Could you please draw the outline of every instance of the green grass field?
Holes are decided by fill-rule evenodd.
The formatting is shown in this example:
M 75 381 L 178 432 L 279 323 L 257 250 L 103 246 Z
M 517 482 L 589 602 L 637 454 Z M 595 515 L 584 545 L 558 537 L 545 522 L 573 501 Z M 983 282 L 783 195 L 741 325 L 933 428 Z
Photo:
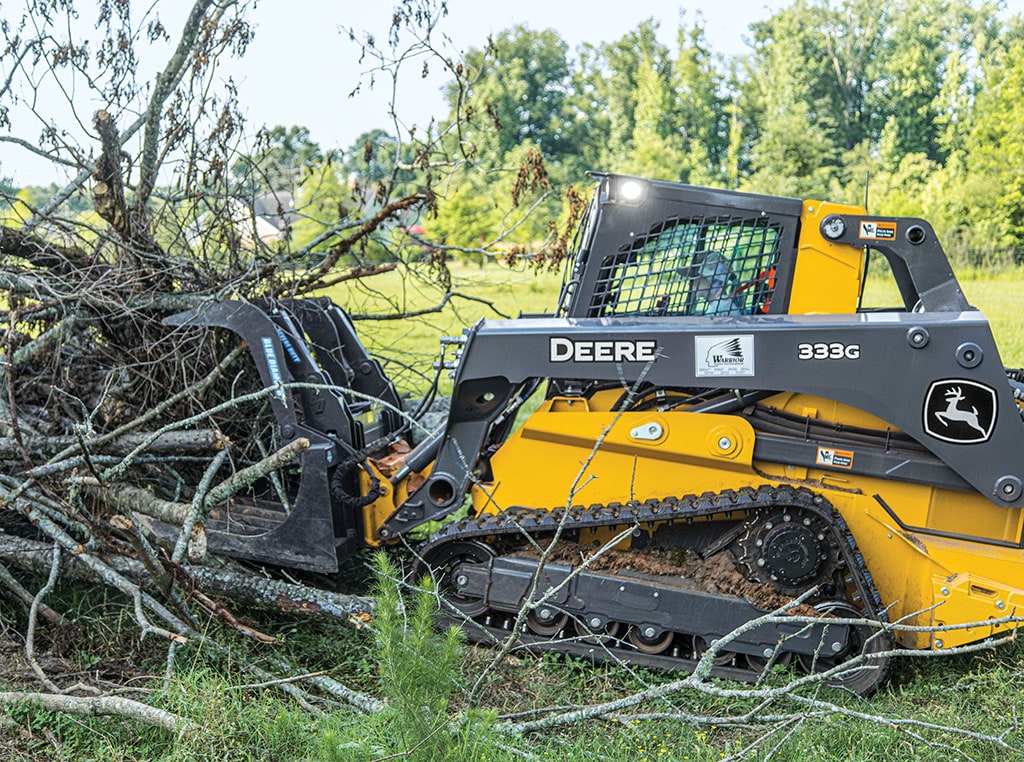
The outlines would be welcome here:
M 1024 364 L 1024 318 L 1017 310 L 1024 283 L 1024 268 L 987 269 L 973 268 L 963 268 L 955 273 L 969 304 L 982 311 L 989 321 L 994 337 L 1005 365 L 1015 367 Z M 899 303 L 898 291 L 887 268 L 870 276 L 865 286 L 865 304 L 869 306 L 889 306 Z
M 962 288 L 970 303 L 982 311 L 989 320 L 995 340 L 1005 365 L 1016 367 L 1024 366 L 1024 316 L 1021 312 L 1021 298 L 1024 293 L 1024 267 L 999 271 L 991 271 L 976 269 L 963 272 L 959 276 Z

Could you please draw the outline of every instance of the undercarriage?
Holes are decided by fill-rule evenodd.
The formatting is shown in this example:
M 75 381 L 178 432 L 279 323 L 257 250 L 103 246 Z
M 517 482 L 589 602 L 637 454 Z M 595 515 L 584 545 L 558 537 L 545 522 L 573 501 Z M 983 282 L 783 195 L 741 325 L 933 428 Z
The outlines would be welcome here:
M 717 674 L 754 682 L 769 665 L 794 665 L 805 672 L 838 669 L 829 682 L 861 694 L 870 693 L 886 677 L 892 640 L 882 625 L 886 621 L 870 576 L 842 520 L 826 501 L 807 490 L 764 487 L 717 494 L 553 510 L 511 510 L 453 524 L 434 535 L 420 551 L 422 571 L 435 573 L 452 620 L 462 625 L 470 638 L 487 643 L 514 636 L 522 646 L 537 651 L 550 650 L 656 668 L 692 670 L 709 648 Z

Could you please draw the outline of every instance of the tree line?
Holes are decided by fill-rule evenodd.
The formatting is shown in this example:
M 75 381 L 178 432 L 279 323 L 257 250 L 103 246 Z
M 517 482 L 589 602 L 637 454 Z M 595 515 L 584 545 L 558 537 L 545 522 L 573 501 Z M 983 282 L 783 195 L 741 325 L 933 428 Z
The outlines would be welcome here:
M 475 113 L 465 138 L 477 153 L 499 158 L 494 164 L 517 165 L 516 157 L 533 144 L 544 154 L 549 177 L 569 182 L 592 168 L 752 191 L 860 203 L 883 214 L 925 216 L 939 229 L 949 249 L 975 263 L 1022 259 L 1024 246 L 1024 17 L 1001 18 L 995 3 L 960 0 L 799 0 L 750 28 L 749 53 L 727 60 L 710 49 L 700 18 L 679 27 L 674 48 L 658 42 L 656 21 L 648 20 L 613 43 L 582 47 L 573 56 L 555 31 L 515 27 L 495 38 L 491 58 L 476 50 L 466 62 L 481 72 L 467 93 L 449 92 L 449 104 Z
M 418 150 L 407 137 L 381 129 L 364 135 L 341 157 L 323 157 L 305 166 L 317 180 L 299 193 L 305 203 L 320 203 L 345 184 L 341 171 L 371 182 L 414 183 L 434 166 L 453 168 L 434 189 L 438 202 L 423 224 L 435 241 L 472 251 L 499 240 L 514 251 L 551 239 L 552 221 L 565 216 L 564 188 L 585 184 L 587 170 L 611 171 L 750 191 L 862 204 L 881 214 L 923 216 L 934 224 L 954 258 L 972 264 L 1020 263 L 1024 251 L 1024 16 L 1001 14 L 998 3 L 973 0 L 799 0 L 750 27 L 746 54 L 728 58 L 712 50 L 700 16 L 678 26 L 674 45 L 661 42 L 658 20 L 648 19 L 613 42 L 571 48 L 556 31 L 521 25 L 503 31 L 485 46 L 468 51 L 446 93 L 448 110 L 427 150 Z
M 520 25 L 505 30 L 449 67 L 446 114 L 418 133 L 393 125 L 368 131 L 343 151 L 321 149 L 302 126 L 264 129 L 252 152 L 232 160 L 233 194 L 279 189 L 293 192 L 296 212 L 287 233 L 290 250 L 329 250 L 338 240 L 330 232 L 339 220 L 384 206 L 390 198 L 421 193 L 428 199 L 417 216 L 407 209 L 401 227 L 419 224 L 436 250 L 449 247 L 464 257 L 493 252 L 549 251 L 563 240 L 570 207 L 565 191 L 585 195 L 588 170 L 609 171 L 758 192 L 865 204 L 880 214 L 921 216 L 933 223 L 953 258 L 971 264 L 1020 263 L 1024 250 L 1024 16 L 1005 14 L 999 2 L 976 0 L 798 0 L 749 27 L 748 52 L 730 58 L 712 50 L 700 15 L 680 23 L 673 44 L 663 43 L 659 21 L 650 18 L 612 42 L 570 48 L 557 31 Z M 58 188 L 17 189 L 5 184 L 7 224 L 26 218 Z M 385 256 L 395 248 L 367 236 L 361 254 Z M 89 214 L 90 200 L 73 196 L 67 200 L 69 214 Z M 180 214 L 195 219 L 201 214 L 192 208 Z

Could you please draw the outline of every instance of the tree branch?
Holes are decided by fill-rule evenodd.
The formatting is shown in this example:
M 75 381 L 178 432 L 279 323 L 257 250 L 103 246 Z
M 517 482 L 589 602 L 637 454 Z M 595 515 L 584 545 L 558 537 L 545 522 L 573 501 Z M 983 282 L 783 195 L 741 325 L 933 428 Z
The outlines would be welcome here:
M 263 460 L 240 471 L 210 490 L 206 498 L 206 504 L 211 506 L 224 501 L 241 490 L 251 485 L 271 472 L 276 470 L 289 463 L 310 447 L 310 441 L 304 437 L 300 437 L 287 444 Z
M 139 168 L 140 176 L 138 191 L 138 204 L 140 208 L 146 204 L 153 189 L 159 168 L 158 155 L 160 124 L 164 103 L 180 82 L 189 59 L 195 54 L 196 42 L 204 28 L 203 19 L 215 0 L 197 0 L 192 7 L 178 40 L 178 45 L 164 69 L 155 77 L 153 90 L 144 115 L 144 132 L 142 156 Z M 224 3 L 219 12 L 234 4 L 234 1 Z
M 50 711 L 88 717 L 105 716 L 119 716 L 131 719 L 172 732 L 195 732 L 199 726 L 187 719 L 146 704 L 126 698 L 110 696 L 83 697 L 55 694 L 24 692 L 0 692 L 0 706 L 22 704 L 27 704 Z
M 79 268 L 84 268 L 88 264 L 86 255 L 80 248 L 61 245 L 44 239 L 25 229 L 18 229 L 6 226 L 0 226 L 0 255 L 7 257 L 16 257 L 31 262 L 33 266 L 51 270 L 59 275 L 67 275 Z
M 365 222 L 359 230 L 350 237 L 345 239 L 335 246 L 330 255 L 318 266 L 296 279 L 288 290 L 298 293 L 306 291 L 315 284 L 335 266 L 340 257 L 349 252 L 355 244 L 378 228 L 383 222 L 394 217 L 398 212 L 426 202 L 429 197 L 424 194 L 414 194 L 391 202 L 386 205 L 371 218 Z

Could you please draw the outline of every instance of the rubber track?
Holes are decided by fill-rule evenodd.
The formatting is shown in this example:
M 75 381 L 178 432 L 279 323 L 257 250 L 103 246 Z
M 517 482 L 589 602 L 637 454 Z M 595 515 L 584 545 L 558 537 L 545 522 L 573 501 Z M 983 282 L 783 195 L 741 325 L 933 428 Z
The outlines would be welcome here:
M 549 509 L 513 508 L 494 514 L 486 514 L 452 523 L 443 527 L 418 548 L 419 558 L 427 558 L 445 543 L 481 538 L 500 537 L 552 534 L 561 527 L 564 533 L 605 527 L 687 522 L 714 517 L 731 518 L 734 513 L 747 513 L 779 508 L 802 509 L 816 514 L 830 526 L 839 543 L 846 568 L 854 571 L 852 578 L 861 600 L 853 602 L 863 609 L 866 617 L 886 623 L 888 619 L 870 574 L 843 517 L 823 496 L 803 487 L 765 485 L 713 493 L 637 501 Z M 662 669 L 666 667 L 664 655 L 651 657 L 637 650 L 611 648 L 609 652 L 622 654 L 631 663 Z M 498 630 L 476 623 L 479 632 L 474 639 L 492 642 Z M 557 642 L 547 639 L 542 650 L 577 651 L 573 648 L 558 649 Z M 678 659 L 680 669 L 692 669 L 693 661 Z M 538 647 L 530 643 L 535 637 L 523 637 L 527 647 Z M 752 681 L 758 673 L 743 669 Z M 731 669 L 729 676 L 735 679 L 739 670 Z

